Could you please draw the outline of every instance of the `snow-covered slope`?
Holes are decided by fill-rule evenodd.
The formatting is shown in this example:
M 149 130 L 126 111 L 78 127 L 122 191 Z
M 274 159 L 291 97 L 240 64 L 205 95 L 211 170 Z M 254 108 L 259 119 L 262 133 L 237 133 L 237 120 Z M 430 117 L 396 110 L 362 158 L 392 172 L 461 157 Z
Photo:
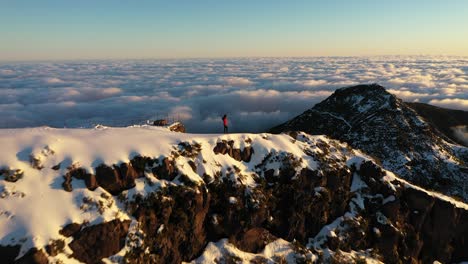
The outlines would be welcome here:
M 412 185 L 381 169 L 367 156 L 325 136 L 312 136 L 302 133 L 289 135 L 255 134 L 203 135 L 175 133 L 163 128 L 148 126 L 123 128 L 98 127 L 94 129 L 53 129 L 48 127 L 0 130 L 0 257 L 8 263 L 14 259 L 42 263 L 62 261 L 66 263 L 95 262 L 174 263 L 185 261 L 208 263 L 215 261 L 250 261 L 295 262 L 300 261 L 321 262 L 327 260 L 383 262 L 408 259 L 451 261 L 468 260 L 465 238 L 468 234 L 468 206 L 443 195 L 429 192 Z M 432 227 L 443 222 L 452 224 L 456 227 Z
M 468 148 L 447 142 L 446 137 L 428 123 L 412 109 L 393 95 L 387 92 L 384 87 L 375 84 L 371 85 L 361 85 L 339 89 L 329 97 L 302 114 L 287 122 L 272 129 L 271 131 L 277 133 L 288 131 L 304 131 L 311 134 L 324 134 L 336 139 L 346 142 L 354 148 L 359 149 L 370 155 L 379 159 L 383 167 L 418 185 L 468 200 Z

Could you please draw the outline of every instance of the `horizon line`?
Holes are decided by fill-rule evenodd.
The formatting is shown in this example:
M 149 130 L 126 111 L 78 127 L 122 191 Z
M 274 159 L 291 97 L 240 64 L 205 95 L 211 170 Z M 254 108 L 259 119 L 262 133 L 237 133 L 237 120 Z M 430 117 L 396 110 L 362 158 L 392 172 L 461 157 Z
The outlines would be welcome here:
M 159 60 L 163 61 L 182 60 L 212 60 L 235 59 L 289 59 L 312 58 L 367 58 L 390 57 L 457 57 L 468 58 L 468 55 L 440 54 L 382 54 L 380 55 L 322 55 L 300 56 L 233 56 L 193 57 L 157 57 L 139 58 L 135 57 L 121 58 L 92 58 L 48 59 L 22 59 L 4 60 L 0 59 L 0 63 L 20 63 L 43 62 L 60 62 L 83 61 L 144 61 Z

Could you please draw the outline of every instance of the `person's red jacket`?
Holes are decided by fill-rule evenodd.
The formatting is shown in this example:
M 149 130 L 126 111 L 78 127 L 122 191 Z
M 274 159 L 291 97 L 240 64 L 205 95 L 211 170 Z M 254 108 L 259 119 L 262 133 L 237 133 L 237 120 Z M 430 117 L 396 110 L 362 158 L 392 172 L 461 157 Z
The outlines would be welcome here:
M 227 126 L 228 125 L 228 121 L 226 116 L 225 118 L 224 116 L 223 121 L 224 126 Z

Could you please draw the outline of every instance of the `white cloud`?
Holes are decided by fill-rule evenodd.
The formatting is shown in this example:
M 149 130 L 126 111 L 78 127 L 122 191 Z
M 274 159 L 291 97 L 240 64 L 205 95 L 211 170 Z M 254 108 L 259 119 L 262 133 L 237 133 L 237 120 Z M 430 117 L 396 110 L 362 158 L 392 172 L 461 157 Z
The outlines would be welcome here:
M 113 95 L 118 94 L 122 92 L 122 89 L 116 87 L 112 87 L 110 88 L 106 88 L 100 89 L 100 90 L 103 95 Z
M 467 145 L 468 145 L 468 127 L 466 126 L 456 126 L 451 128 L 453 131 L 456 138 L 463 142 Z
M 43 81 L 45 81 L 45 83 L 50 84 L 59 84 L 64 82 L 61 79 L 57 78 L 47 78 Z
M 429 101 L 429 104 L 432 104 L 441 107 L 446 108 L 463 110 L 468 111 L 468 99 L 451 98 L 447 98 L 445 99 L 433 99 Z
M 0 69 L 0 76 L 14 76 L 15 72 L 13 70 L 9 69 Z
M 192 119 L 192 109 L 188 106 L 177 106 L 171 108 L 168 115 L 172 118 L 178 120 L 182 121 L 186 121 Z
M 413 101 L 417 99 L 420 100 L 421 98 L 425 98 L 430 96 L 431 95 L 427 93 L 423 93 L 413 92 L 409 90 L 403 90 L 387 89 L 389 93 L 393 94 L 399 98 L 404 100 L 405 101 Z
M 221 79 L 223 80 L 225 84 L 232 86 L 247 86 L 253 84 L 249 79 L 241 77 L 225 77 Z
M 296 81 L 295 83 L 305 86 L 310 86 L 308 87 L 314 86 L 318 86 L 327 84 L 327 81 L 325 80 L 304 80 L 302 81 Z
M 357 57 L 353 58 L 275 58 L 217 60 L 137 61 L 64 62 L 51 63 L 0 64 L 0 128 L 47 125 L 61 127 L 88 127 L 97 123 L 120 126 L 142 123 L 158 114 L 179 114 L 190 132 L 222 132 L 220 125 L 220 116 L 225 113 L 229 114 L 232 132 L 244 131 L 259 132 L 285 121 L 305 111 L 331 94 L 335 89 L 361 83 L 378 83 L 388 88 L 390 92 L 407 101 L 429 102 L 444 107 L 466 110 L 468 97 L 468 58 L 448 58 L 437 59 L 437 64 L 432 64 L 435 58 L 419 57 Z
M 269 78 L 275 76 L 271 73 L 262 73 L 258 76 L 261 78 Z

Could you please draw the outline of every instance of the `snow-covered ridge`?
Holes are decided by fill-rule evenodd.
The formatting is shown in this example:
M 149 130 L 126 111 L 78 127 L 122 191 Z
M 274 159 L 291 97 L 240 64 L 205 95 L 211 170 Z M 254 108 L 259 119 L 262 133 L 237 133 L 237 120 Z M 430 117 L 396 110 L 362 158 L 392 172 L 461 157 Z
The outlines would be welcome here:
M 20 129 L 0 129 L 0 145 L 2 149 L 0 156 L 0 168 L 4 171 L 21 170 L 22 178 L 15 182 L 0 181 L 1 202 L 0 223 L 1 245 L 22 243 L 22 255 L 33 246 L 40 248 L 48 244 L 50 240 L 60 237 L 58 232 L 60 228 L 71 222 L 96 224 L 114 219 L 131 219 L 115 201 L 102 215 L 92 205 L 89 209 L 81 207 L 81 202 L 86 196 L 96 201 L 104 201 L 101 196 L 107 192 L 101 188 L 95 191 L 91 191 L 78 181 L 73 182 L 73 192 L 69 193 L 62 189 L 63 176 L 72 165 L 81 167 L 94 174 L 97 166 L 101 164 L 116 164 L 128 162 L 137 155 L 152 157 L 170 156 L 175 147 L 181 142 L 197 142 L 203 146 L 200 155 L 206 162 L 204 166 L 199 167 L 200 174 L 195 173 L 181 156 L 177 161 L 178 169 L 195 182 L 202 182 L 203 172 L 214 176 L 219 167 L 226 173 L 226 169 L 234 164 L 243 170 L 253 170 L 248 165 L 234 160 L 227 155 L 215 155 L 212 151 L 217 142 L 224 140 L 234 140 L 236 147 L 244 148 L 251 139 L 256 152 L 251 163 L 258 164 L 267 153 L 287 151 L 304 158 L 304 167 L 308 166 L 314 168 L 314 161 L 306 156 L 298 145 L 292 143 L 290 137 L 285 135 L 250 134 L 210 135 L 174 133 L 164 128 L 149 126 L 137 126 L 125 128 L 115 128 L 99 126 L 93 129 L 58 129 L 47 127 Z M 142 180 L 132 191 L 142 193 L 149 191 Z M 59 164 L 59 170 L 52 169 Z M 250 178 L 246 182 L 254 184 Z M 32 162 L 36 167 L 32 167 Z
M 143 198 L 168 186 L 186 186 L 195 189 L 223 178 L 239 188 L 244 188 L 245 195 L 254 194 L 260 186 L 259 182 L 266 181 L 271 187 L 283 181 L 285 163 L 289 168 L 288 181 L 302 180 L 311 177 L 323 178 L 333 174 L 335 169 L 340 173 L 349 173 L 355 169 L 359 171 L 362 164 L 372 159 L 358 151 L 350 149 L 347 145 L 323 136 L 312 136 L 302 133 L 296 135 L 248 134 L 186 134 L 171 132 L 164 128 L 149 126 L 136 126 L 125 128 L 99 127 L 92 129 L 55 129 L 47 127 L 0 130 L 0 196 L 0 246 L 11 245 L 21 245 L 20 258 L 32 247 L 44 248 L 53 241 L 64 240 L 66 244 L 62 252 L 54 256 L 48 254 L 49 261 L 63 260 L 67 263 L 77 262 L 72 250 L 68 245 L 73 239 L 58 232 L 70 223 L 84 223 L 88 226 L 94 226 L 117 219 L 131 222 L 130 233 L 139 234 L 137 220 L 127 206 L 138 197 Z M 91 191 L 83 180 L 73 179 L 71 183 L 72 192 L 65 191 L 63 186 L 64 176 L 73 168 L 81 168 L 96 176 L 96 168 L 103 163 L 109 166 L 130 163 L 134 158 L 139 156 L 161 161 L 170 156 L 178 175 L 172 179 L 161 179 L 151 173 L 152 169 L 146 165 L 144 176 L 135 179 L 135 186 L 113 197 L 103 186 Z M 350 203 L 350 214 L 356 217 L 365 207 L 364 194 L 370 191 L 365 184 L 356 184 L 357 178 L 353 178 L 353 183 L 345 192 L 358 193 Z M 268 250 L 284 250 L 290 259 L 294 255 L 291 251 L 294 247 L 283 240 L 275 240 L 261 255 L 268 260 L 283 254 Z M 417 190 L 423 190 L 399 179 L 390 172 L 380 180 L 395 191 L 402 185 Z M 426 192 L 429 196 L 449 203 L 460 209 L 467 210 L 467 205 L 436 193 Z M 209 246 L 204 258 L 211 259 L 209 252 L 221 247 L 230 252 L 236 251 L 223 240 Z M 127 242 L 120 252 L 106 261 L 119 262 L 125 254 L 132 250 L 132 243 Z M 320 199 L 329 192 L 326 188 L 318 186 L 309 194 Z M 227 203 L 234 206 L 245 201 L 240 197 L 226 196 Z M 308 251 L 303 255 L 310 260 L 318 260 L 317 252 Z M 12 181 L 6 181 L 6 174 L 18 172 L 20 176 Z M 164 234 L 169 227 L 160 224 L 157 229 L 157 234 Z M 349 251 L 352 256 L 367 255 L 362 251 Z M 242 156 L 246 148 L 252 149 L 248 158 Z M 321 243 L 327 239 L 317 237 L 312 239 Z M 250 254 L 244 255 L 250 259 L 259 256 Z M 189 153 L 187 145 L 192 146 L 193 151 Z M 385 197 L 385 204 L 393 200 Z M 236 149 L 242 157 L 237 158 Z
M 467 171 L 468 161 L 468 148 L 447 142 L 449 139 L 400 99 L 390 93 L 383 87 L 377 84 L 361 85 L 342 88 L 337 90 L 329 97 L 290 121 L 271 129 L 272 132 L 278 133 L 288 131 L 304 131 L 311 134 L 324 134 L 338 140 L 346 142 L 351 146 L 379 159 L 384 168 L 393 172 L 412 183 L 441 192 L 451 196 L 458 196 L 466 202 L 468 198 L 468 188 L 466 184 L 468 177 Z

